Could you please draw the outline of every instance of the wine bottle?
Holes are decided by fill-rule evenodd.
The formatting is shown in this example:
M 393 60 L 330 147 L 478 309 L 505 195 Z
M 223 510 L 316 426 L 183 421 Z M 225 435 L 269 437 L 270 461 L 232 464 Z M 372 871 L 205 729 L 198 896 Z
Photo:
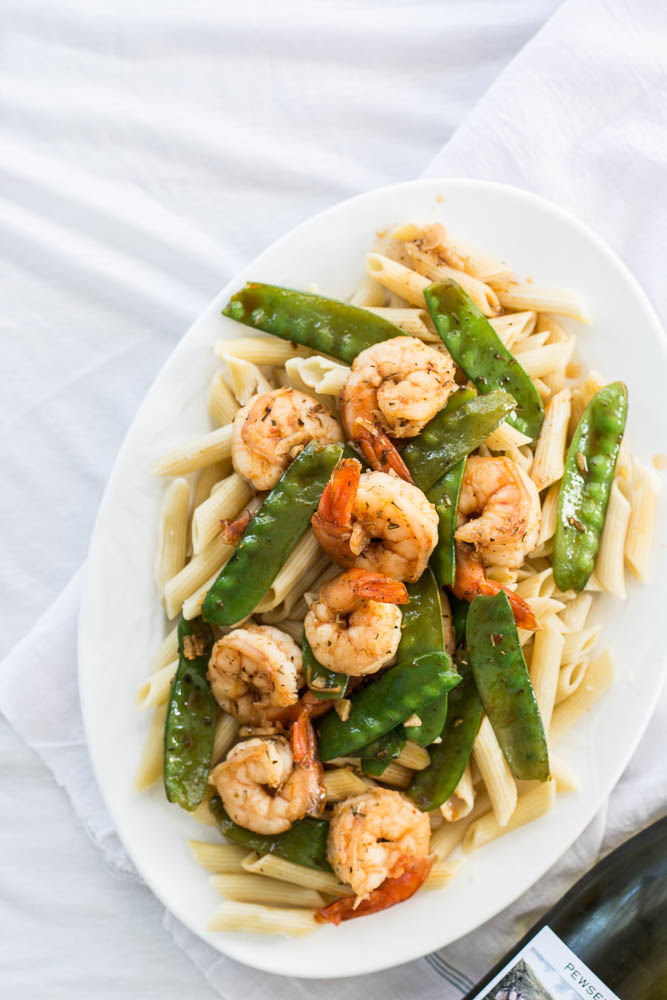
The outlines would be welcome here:
M 619 846 L 589 871 L 466 996 L 463 1000 L 667 1000 L 667 816 Z

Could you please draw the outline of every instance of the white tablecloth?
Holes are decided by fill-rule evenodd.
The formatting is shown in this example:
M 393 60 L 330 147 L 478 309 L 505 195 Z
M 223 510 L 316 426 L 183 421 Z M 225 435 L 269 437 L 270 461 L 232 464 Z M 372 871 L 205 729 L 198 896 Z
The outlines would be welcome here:
M 186 327 L 239 266 L 289 227 L 331 203 L 369 188 L 417 176 L 505 65 L 558 5 L 556 0 L 346 0 L 213 2 L 164 0 L 4 0 L 0 54 L 0 244 L 3 248 L 1 325 L 3 389 L 0 400 L 3 447 L 0 658 L 26 632 L 83 560 L 99 499 L 119 444 L 150 381 Z M 161 908 L 146 889 L 112 872 L 84 834 L 52 776 L 0 718 L 0 995 L 16 1000 L 56 997 L 212 998 L 214 994 L 160 925 Z

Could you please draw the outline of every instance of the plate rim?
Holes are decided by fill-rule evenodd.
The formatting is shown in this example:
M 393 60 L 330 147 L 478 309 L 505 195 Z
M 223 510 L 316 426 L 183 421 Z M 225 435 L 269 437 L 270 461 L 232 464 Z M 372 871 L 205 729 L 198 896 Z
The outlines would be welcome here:
M 77 627 L 77 675 L 85 738 L 97 787 L 113 822 L 115 831 L 145 884 L 168 911 L 201 940 L 228 957 L 264 972 L 308 979 L 323 978 L 314 972 L 278 970 L 258 952 L 257 961 L 252 962 L 229 953 L 225 946 L 227 939 L 212 942 L 205 929 L 193 926 L 187 917 L 165 902 L 159 890 L 142 871 L 123 835 L 124 822 L 116 814 L 105 787 L 100 756 L 94 739 L 90 703 L 89 674 L 85 668 L 88 619 L 93 598 L 88 583 L 100 535 L 100 525 L 106 515 L 135 424 L 150 405 L 156 384 L 192 328 L 208 314 L 219 297 L 232 291 L 238 282 L 238 274 L 257 263 L 267 254 L 279 251 L 282 244 L 298 236 L 302 230 L 316 223 L 321 223 L 344 207 L 351 208 L 356 203 L 405 191 L 438 186 L 493 190 L 505 196 L 535 205 L 565 222 L 591 243 L 624 278 L 642 304 L 655 329 L 656 346 L 662 354 L 663 365 L 667 368 L 667 338 L 660 319 L 649 297 L 627 265 L 595 231 L 570 211 L 542 196 L 513 185 L 488 180 L 452 176 L 448 177 L 427 177 L 373 188 L 331 205 L 298 223 L 244 264 L 216 294 L 173 346 L 148 388 L 127 429 L 109 474 L 95 520 L 86 557 L 83 592 Z M 464 926 L 460 934 L 434 949 L 423 950 L 418 943 L 399 958 L 388 962 L 383 958 L 371 964 L 357 961 L 358 955 L 350 955 L 353 967 L 329 973 L 326 978 L 334 979 L 375 973 L 418 959 L 431 951 L 454 943 L 503 911 L 540 880 L 553 864 L 557 863 L 580 836 L 616 785 L 632 757 L 648 725 L 667 680 L 667 649 L 660 659 L 661 682 L 657 684 L 653 697 L 643 704 L 643 717 L 632 740 L 627 744 L 621 759 L 605 784 L 609 791 L 593 796 L 595 805 L 584 810 L 584 819 L 555 859 L 550 858 L 525 880 L 517 879 L 518 890 L 510 901 L 491 906 L 472 926 Z

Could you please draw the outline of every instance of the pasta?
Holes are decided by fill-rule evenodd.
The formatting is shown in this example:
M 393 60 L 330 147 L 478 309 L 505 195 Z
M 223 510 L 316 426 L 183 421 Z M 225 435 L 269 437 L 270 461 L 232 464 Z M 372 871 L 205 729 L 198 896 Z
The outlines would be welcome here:
M 563 735 L 613 683 L 610 653 L 594 654 L 601 630 L 591 615 L 596 592 L 625 598 L 625 566 L 642 581 L 647 576 L 657 504 L 656 476 L 634 458 L 627 443 L 612 442 L 618 461 L 604 484 L 611 489 L 593 573 L 586 578 L 571 561 L 563 574 L 563 529 L 557 508 L 563 495 L 585 522 L 584 504 L 569 495 L 573 472 L 567 450 L 584 411 L 606 383 L 600 373 L 581 371 L 570 321 L 562 326 L 554 316 L 590 321 L 578 294 L 514 279 L 510 266 L 460 240 L 439 224 L 409 224 L 379 236 L 349 306 L 258 283 L 234 296 L 235 330 L 258 329 L 214 345 L 221 366 L 208 388 L 208 414 L 216 427 L 159 458 L 154 474 L 171 478 L 163 494 L 154 573 L 168 619 L 182 619 L 163 639 L 136 694 L 137 707 L 154 709 L 134 787 L 146 790 L 162 778 L 170 800 L 185 805 L 194 821 L 239 843 L 188 840 L 192 855 L 224 900 L 212 917 L 209 929 L 304 936 L 324 920 L 380 910 L 393 901 L 392 854 L 425 889 L 439 889 L 453 878 L 467 854 L 551 811 L 556 797 L 580 787 Z M 476 414 L 464 419 L 456 455 L 471 456 L 460 490 L 426 480 L 442 473 L 444 449 L 453 447 L 448 419 L 437 421 L 458 388 L 474 385 L 469 412 L 498 404 L 484 392 L 511 383 L 515 413 L 479 427 Z M 489 663 L 507 669 L 506 694 L 497 698 L 483 687 L 483 662 L 474 662 L 457 695 L 446 695 L 444 650 L 461 666 L 479 654 L 484 607 L 494 610 L 485 623 Z M 460 286 L 450 310 L 461 328 L 457 337 L 433 305 L 439 291 L 424 291 L 439 280 Z M 252 416 L 238 409 L 274 386 L 293 417 L 267 405 Z M 437 605 L 447 588 L 476 604 L 461 635 L 458 606 Z M 461 722 L 459 756 L 434 752 Z M 320 479 L 295 476 L 302 463 L 313 470 L 324 453 L 331 459 Z M 350 464 L 350 456 L 362 453 L 372 474 Z M 476 682 L 488 712 L 472 707 Z M 620 398 L 621 388 L 612 384 L 601 398 Z M 434 680 L 416 686 L 413 667 Z M 234 542 L 254 516 L 239 550 Z M 289 341 L 290 325 L 306 346 Z M 431 564 L 437 579 L 422 574 Z

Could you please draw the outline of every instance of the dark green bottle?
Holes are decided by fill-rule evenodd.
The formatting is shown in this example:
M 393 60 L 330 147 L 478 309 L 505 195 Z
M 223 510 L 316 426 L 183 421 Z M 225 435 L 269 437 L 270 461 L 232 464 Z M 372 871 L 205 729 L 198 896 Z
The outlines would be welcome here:
M 465 1000 L 618 1000 L 667 1000 L 667 815 L 620 846 L 591 869 L 466 996 Z

